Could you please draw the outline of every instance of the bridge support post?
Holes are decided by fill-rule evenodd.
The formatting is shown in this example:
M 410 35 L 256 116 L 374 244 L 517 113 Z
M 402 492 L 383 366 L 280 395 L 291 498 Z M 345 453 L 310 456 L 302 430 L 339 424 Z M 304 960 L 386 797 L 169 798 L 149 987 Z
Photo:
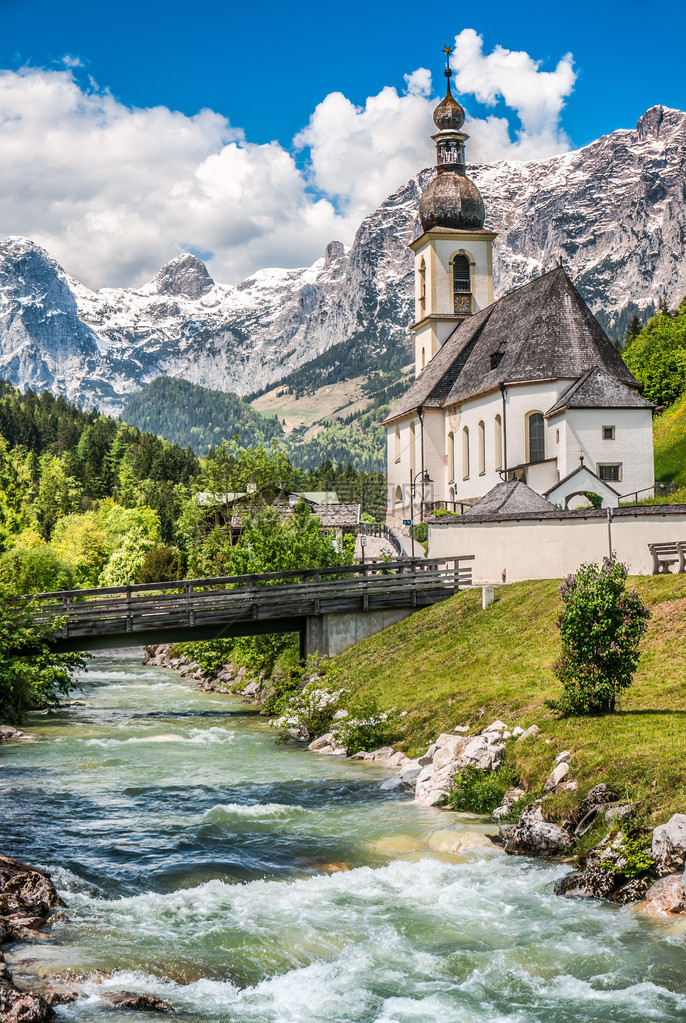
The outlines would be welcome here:
M 401 608 L 372 611 L 326 613 L 307 617 L 305 633 L 301 633 L 301 658 L 304 662 L 307 657 L 316 654 L 323 657 L 334 657 L 362 640 L 382 631 L 412 614 L 416 608 Z

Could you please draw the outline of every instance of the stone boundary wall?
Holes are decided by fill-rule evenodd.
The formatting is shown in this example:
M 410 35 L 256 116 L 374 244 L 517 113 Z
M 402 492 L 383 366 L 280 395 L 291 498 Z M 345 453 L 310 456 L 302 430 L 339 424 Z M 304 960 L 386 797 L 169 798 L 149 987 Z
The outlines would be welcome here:
M 561 578 L 577 569 L 581 563 L 599 562 L 608 554 L 610 547 L 607 512 L 602 510 L 585 512 L 554 512 L 528 516 L 486 516 L 482 519 L 462 520 L 458 517 L 429 523 L 429 550 L 431 558 L 473 554 L 473 582 L 477 585 L 507 583 L 536 579 Z M 660 506 L 614 509 L 610 526 L 612 549 L 633 575 L 652 575 L 653 563 L 648 543 L 686 541 L 686 505 Z

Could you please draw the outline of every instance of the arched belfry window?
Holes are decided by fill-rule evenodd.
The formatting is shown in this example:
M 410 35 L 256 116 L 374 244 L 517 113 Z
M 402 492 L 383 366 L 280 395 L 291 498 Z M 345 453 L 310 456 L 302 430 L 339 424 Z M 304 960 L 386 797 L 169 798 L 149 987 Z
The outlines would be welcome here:
M 422 257 L 419 268 L 419 307 L 420 319 L 426 315 L 426 266 L 424 258 Z
M 545 425 L 543 415 L 539 412 L 531 412 L 528 417 L 528 432 L 529 462 L 539 462 L 545 460 Z
M 454 313 L 459 314 L 471 314 L 472 310 L 471 291 L 471 269 L 468 257 L 463 254 L 459 254 L 454 257 L 452 262 L 453 272 Z

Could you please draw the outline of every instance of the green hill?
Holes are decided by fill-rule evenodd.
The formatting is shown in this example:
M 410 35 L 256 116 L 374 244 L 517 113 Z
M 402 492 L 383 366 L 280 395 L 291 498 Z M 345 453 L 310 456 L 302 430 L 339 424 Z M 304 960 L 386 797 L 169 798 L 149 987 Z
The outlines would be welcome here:
M 654 420 L 655 472 L 657 480 L 674 481 L 679 489 L 686 488 L 686 394 L 684 394 Z
M 578 782 L 581 795 L 600 780 L 613 784 L 625 799 L 644 799 L 650 813 L 686 812 L 686 779 L 682 770 L 686 753 L 686 660 L 677 653 L 686 646 L 686 576 L 633 578 L 631 582 L 651 606 L 652 618 L 641 648 L 644 652 L 634 684 L 623 697 L 620 712 L 601 717 L 558 719 L 544 704 L 560 692 L 551 668 L 559 653 L 559 635 L 555 624 L 560 606 L 556 581 L 535 581 L 499 587 L 495 604 L 482 612 L 480 589 L 470 590 L 420 612 L 351 648 L 330 663 L 331 679 L 359 696 L 376 693 L 381 708 L 405 711 L 400 748 L 419 756 L 439 733 L 468 723 L 474 731 L 499 718 L 511 726 L 538 724 L 543 734 L 538 742 L 511 745 L 507 760 L 532 790 L 541 787 L 558 751 L 572 750 L 572 775 Z
M 242 447 L 268 444 L 274 438 L 280 438 L 284 432 L 277 417 L 261 415 L 237 395 L 208 389 L 178 378 L 159 377 L 146 386 L 129 400 L 121 415 L 123 420 L 141 430 L 153 433 L 181 446 L 189 447 L 199 455 L 206 454 L 211 447 L 219 445 L 223 439 L 231 440 L 236 434 Z

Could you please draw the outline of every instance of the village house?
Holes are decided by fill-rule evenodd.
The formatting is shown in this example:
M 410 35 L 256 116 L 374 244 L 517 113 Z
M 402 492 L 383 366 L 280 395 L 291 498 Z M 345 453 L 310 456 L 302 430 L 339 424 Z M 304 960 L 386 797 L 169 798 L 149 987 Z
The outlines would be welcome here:
M 616 507 L 621 498 L 650 497 L 654 487 L 652 406 L 561 265 L 494 302 L 492 252 L 494 233 L 484 229 L 485 210 L 480 192 L 466 174 L 464 112 L 450 92 L 450 67 L 446 67 L 447 93 L 434 112 L 437 173 L 422 195 L 419 211 L 422 233 L 410 244 L 415 254 L 415 381 L 387 417 L 388 521 L 395 528 L 439 504 L 460 512 L 505 481 L 521 481 L 553 507 L 566 508 L 587 502 L 584 494 L 592 492 L 603 507 Z

